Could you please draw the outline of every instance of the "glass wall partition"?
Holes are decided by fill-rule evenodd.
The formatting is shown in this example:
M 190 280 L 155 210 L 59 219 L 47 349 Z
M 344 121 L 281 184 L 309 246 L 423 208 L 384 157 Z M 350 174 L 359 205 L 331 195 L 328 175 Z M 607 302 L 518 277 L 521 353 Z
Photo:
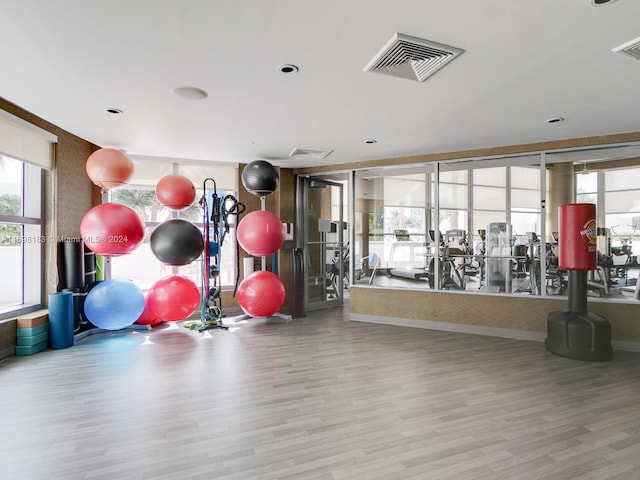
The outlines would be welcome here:
M 640 300 L 640 287 L 638 283 L 640 268 L 638 260 L 640 233 L 640 168 L 639 147 L 623 147 L 581 152 L 572 155 L 566 154 L 554 155 L 571 164 L 576 194 L 576 202 L 592 203 L 596 204 L 597 218 L 597 234 L 598 256 L 597 269 L 589 273 L 588 286 L 590 295 L 607 298 Z
M 432 178 L 433 166 L 422 165 L 406 169 L 380 169 L 355 172 L 354 239 L 352 254 L 355 265 L 354 281 L 381 284 L 416 282 L 422 287 L 427 288 L 429 253 L 433 248 Z
M 601 173 L 604 185 L 604 195 L 602 200 L 604 215 L 604 231 L 599 232 L 608 239 L 608 247 L 600 263 L 600 269 L 605 271 L 604 278 L 608 280 L 612 288 L 607 293 L 611 295 L 617 293 L 621 295 L 632 293 L 636 299 L 640 299 L 640 293 L 637 288 L 640 268 L 638 260 L 640 233 L 640 166 L 633 167 L 604 169 Z
M 541 234 L 541 180 L 539 155 L 447 163 L 440 165 L 439 188 L 439 224 L 441 239 L 441 258 L 440 285 L 442 289 L 504 293 L 541 294 L 541 280 L 539 264 L 539 238 Z
M 633 241 L 636 236 L 640 217 L 640 149 L 636 144 L 603 148 L 547 153 L 547 169 L 550 178 L 548 214 L 548 230 L 553 238 L 557 238 L 557 208 L 564 203 L 592 203 L 596 205 L 597 241 L 597 266 L 595 270 L 588 272 L 588 295 L 592 297 L 640 300 L 640 291 L 636 288 L 638 275 L 637 252 L 633 251 Z M 549 294 L 567 294 L 561 289 L 554 289 Z M 559 270 L 558 275 L 563 278 L 567 273 Z
M 568 203 L 596 203 L 598 234 L 598 268 L 589 274 L 588 295 L 606 298 L 640 300 L 640 261 L 640 145 L 624 145 L 595 149 L 579 149 L 528 154 L 517 156 L 454 161 L 398 168 L 370 169 L 355 172 L 355 219 L 354 240 L 355 280 L 360 283 L 406 288 L 418 288 L 517 295 L 560 296 L 567 295 L 568 273 L 559 267 L 558 256 L 559 229 L 557 208 Z
M 497 293 L 542 295 L 542 274 L 540 254 L 542 188 L 540 156 L 534 156 L 440 163 L 436 186 L 435 163 L 397 169 L 374 169 L 355 172 L 355 281 L 374 285 Z

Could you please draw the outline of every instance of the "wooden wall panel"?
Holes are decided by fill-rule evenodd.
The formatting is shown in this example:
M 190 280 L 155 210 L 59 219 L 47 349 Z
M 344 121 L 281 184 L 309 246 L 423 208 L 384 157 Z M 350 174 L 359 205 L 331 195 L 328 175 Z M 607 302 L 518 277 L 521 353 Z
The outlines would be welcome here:
M 353 286 L 350 291 L 350 313 L 404 319 L 433 321 L 465 325 L 518 330 L 530 332 L 546 332 L 546 320 L 549 312 L 566 310 L 568 307 L 567 298 L 543 298 L 528 296 L 508 296 L 473 294 L 457 292 L 437 292 L 421 290 L 389 289 L 373 287 L 363 287 Z M 640 342 L 640 303 L 619 303 L 599 301 L 589 301 L 589 311 L 605 317 L 612 324 L 612 339 L 621 341 Z

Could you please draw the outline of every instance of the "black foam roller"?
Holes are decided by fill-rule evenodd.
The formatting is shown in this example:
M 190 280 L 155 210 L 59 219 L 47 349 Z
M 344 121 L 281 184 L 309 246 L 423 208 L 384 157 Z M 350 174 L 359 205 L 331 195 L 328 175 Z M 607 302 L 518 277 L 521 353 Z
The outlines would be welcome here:
M 82 240 L 78 238 L 68 238 L 63 240 L 59 243 L 60 247 L 60 278 L 61 282 L 60 289 L 83 289 L 85 282 L 84 257 L 84 244 Z

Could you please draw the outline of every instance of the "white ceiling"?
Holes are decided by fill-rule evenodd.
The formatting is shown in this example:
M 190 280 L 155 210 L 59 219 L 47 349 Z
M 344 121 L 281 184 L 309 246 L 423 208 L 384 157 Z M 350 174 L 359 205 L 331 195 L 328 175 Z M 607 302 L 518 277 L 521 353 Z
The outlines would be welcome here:
M 0 44 L 0 96 L 98 146 L 125 149 L 130 155 L 245 163 L 260 158 L 282 167 L 301 167 L 609 134 L 640 131 L 640 62 L 610 50 L 640 36 L 640 0 L 618 0 L 598 8 L 588 0 L 235 0 L 0 0 L 3 40 Z M 464 53 L 423 83 L 362 70 L 396 32 L 462 48 Z M 188 100 L 171 94 L 176 86 L 193 86 L 209 92 L 205 100 Z M 308 155 L 288 158 L 294 147 L 334 151 L 325 160 Z M 300 72 L 286 76 L 278 68 L 283 64 L 296 64 Z M 547 118 L 564 117 L 566 121 L 548 125 Z M 121 115 L 106 113 L 110 107 L 123 110 Z

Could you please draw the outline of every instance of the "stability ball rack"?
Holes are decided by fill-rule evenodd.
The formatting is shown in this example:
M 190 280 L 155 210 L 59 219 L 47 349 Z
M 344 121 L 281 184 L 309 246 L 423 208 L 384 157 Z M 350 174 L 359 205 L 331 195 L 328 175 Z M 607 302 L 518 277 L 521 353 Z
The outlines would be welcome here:
M 224 239 L 229 227 L 228 220 L 229 215 L 240 215 L 245 209 L 244 204 L 240 203 L 231 194 L 219 198 L 215 180 L 207 177 L 203 182 L 203 194 L 199 202 L 203 210 L 204 248 L 202 258 L 201 303 L 200 320 L 185 321 L 182 326 L 194 330 L 203 331 L 217 328 L 226 330 L 230 328 L 223 323 L 220 277 L 221 255 L 221 249 Z M 211 209 L 207 197 L 207 182 L 213 183 L 213 191 L 211 195 Z M 234 204 L 228 211 L 225 205 L 229 200 Z

